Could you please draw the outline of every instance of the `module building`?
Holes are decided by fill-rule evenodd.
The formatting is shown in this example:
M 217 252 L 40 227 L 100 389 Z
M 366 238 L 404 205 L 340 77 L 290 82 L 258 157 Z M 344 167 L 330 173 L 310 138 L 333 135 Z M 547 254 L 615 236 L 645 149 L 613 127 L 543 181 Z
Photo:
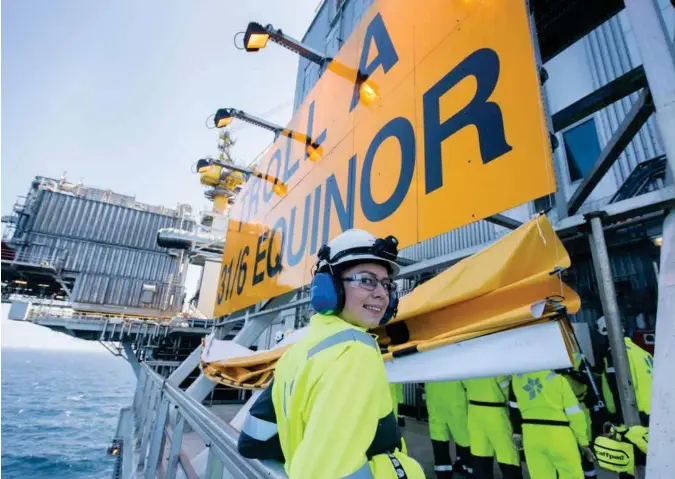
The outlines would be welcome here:
M 185 295 L 184 285 L 188 262 L 185 252 L 159 247 L 156 240 L 158 230 L 164 228 L 195 229 L 190 205 L 179 205 L 174 209 L 140 203 L 133 197 L 98 188 L 38 176 L 32 183 L 27 195 L 19 199 L 11 214 L 3 218 L 5 229 L 2 247 L 3 298 L 12 293 L 45 299 L 59 299 L 67 301 L 74 310 L 149 316 L 170 316 L 181 309 Z

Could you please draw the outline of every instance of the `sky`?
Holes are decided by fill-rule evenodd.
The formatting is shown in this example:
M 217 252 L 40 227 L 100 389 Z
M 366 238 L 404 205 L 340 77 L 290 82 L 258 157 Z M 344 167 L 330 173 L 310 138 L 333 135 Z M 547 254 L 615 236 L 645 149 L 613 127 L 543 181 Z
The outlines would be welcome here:
M 298 57 L 275 44 L 255 54 L 236 49 L 233 39 L 251 21 L 274 25 L 293 37 L 302 38 L 319 4 L 320 0 L 202 0 L 194 1 L 172 0 L 3 0 L 1 16 L 1 214 L 8 215 L 18 195 L 25 195 L 34 176 L 61 177 L 66 171 L 66 179 L 135 196 L 138 201 L 171 207 L 188 202 L 197 211 L 211 208 L 192 166 L 196 160 L 207 155 L 217 156 L 217 131 L 206 128 L 206 119 L 221 107 L 235 107 L 284 125 L 290 119 L 295 88 Z M 232 124 L 237 143 L 232 151 L 235 159 L 247 165 L 273 141 L 273 134 L 256 128 Z M 18 323 L 6 321 L 3 306 L 2 345 L 6 347 L 5 335 Z M 41 342 L 33 339 L 41 334 L 31 329 L 30 341 L 53 344 L 60 338 L 50 335 Z M 17 345 L 24 346 L 23 335 L 13 334 Z

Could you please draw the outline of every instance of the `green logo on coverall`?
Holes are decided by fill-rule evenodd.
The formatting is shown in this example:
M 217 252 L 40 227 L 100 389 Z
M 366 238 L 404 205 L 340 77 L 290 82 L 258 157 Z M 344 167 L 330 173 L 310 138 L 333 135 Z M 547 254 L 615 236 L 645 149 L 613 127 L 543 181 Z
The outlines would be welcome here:
M 536 396 L 541 391 L 543 387 L 538 378 L 529 378 L 527 384 L 523 388 L 529 395 L 529 400 L 533 400 Z
M 653 364 L 653 357 L 651 356 L 647 356 L 644 360 L 647 366 L 647 372 L 650 376 L 652 374 Z

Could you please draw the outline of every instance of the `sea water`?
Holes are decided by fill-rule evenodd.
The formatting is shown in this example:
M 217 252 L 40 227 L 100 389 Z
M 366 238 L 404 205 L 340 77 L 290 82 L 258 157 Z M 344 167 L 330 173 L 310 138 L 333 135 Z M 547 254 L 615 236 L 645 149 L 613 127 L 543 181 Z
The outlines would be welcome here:
M 44 477 L 61 478 L 111 478 L 114 460 L 105 453 L 115 433 L 120 408 L 131 404 L 136 381 L 130 366 L 126 361 L 107 352 L 73 351 L 58 351 L 34 349 L 15 349 L 2 347 L 1 407 L 2 411 L 1 474 L 3 479 Z

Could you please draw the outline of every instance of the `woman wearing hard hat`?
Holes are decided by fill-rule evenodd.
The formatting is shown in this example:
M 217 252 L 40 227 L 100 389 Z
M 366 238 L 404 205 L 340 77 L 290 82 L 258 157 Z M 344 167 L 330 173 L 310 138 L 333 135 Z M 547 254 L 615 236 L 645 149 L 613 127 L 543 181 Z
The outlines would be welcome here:
M 300 478 L 423 478 L 424 474 L 418 463 L 402 452 L 401 436 L 394 413 L 383 361 L 376 341 L 365 330 L 384 324 L 396 314 L 397 303 L 394 279 L 398 272 L 397 257 L 397 240 L 392 236 L 379 240 L 366 231 L 352 229 L 344 232 L 320 249 L 311 286 L 311 304 L 316 313 L 312 317 L 306 334 L 282 356 L 277 365 L 274 382 L 252 407 L 240 439 L 239 451 L 247 457 L 261 457 L 260 450 L 252 445 L 254 440 L 268 448 L 262 457 L 274 457 L 268 446 L 280 443 L 287 473 L 291 479 Z M 266 404 L 267 411 L 260 410 Z

